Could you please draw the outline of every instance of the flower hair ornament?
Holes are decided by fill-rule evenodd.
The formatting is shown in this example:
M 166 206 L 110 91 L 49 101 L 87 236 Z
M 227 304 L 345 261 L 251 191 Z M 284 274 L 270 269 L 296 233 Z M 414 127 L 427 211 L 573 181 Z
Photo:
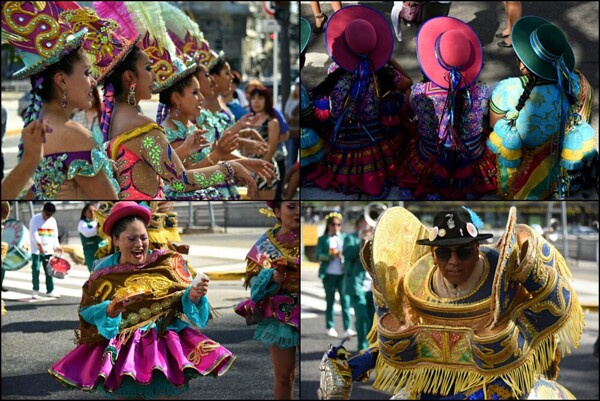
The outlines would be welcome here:
M 333 218 L 336 218 L 342 221 L 343 221 L 343 215 L 338 212 L 332 212 L 328 214 L 325 217 L 326 220 L 329 220 Z

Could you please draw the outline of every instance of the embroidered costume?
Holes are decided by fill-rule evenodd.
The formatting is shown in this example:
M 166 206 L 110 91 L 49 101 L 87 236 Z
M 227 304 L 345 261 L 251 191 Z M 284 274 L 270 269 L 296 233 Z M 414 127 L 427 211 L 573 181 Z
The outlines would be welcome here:
M 384 197 L 389 190 L 385 183 L 389 179 L 396 176 L 398 167 L 397 162 L 398 152 L 402 147 L 402 130 L 398 121 L 384 120 L 385 116 L 399 113 L 404 101 L 402 96 L 396 91 L 400 86 L 403 78 L 401 74 L 394 70 L 394 86 L 386 95 L 377 93 L 374 80 L 369 75 L 357 99 L 350 98 L 355 79 L 351 73 L 343 73 L 326 96 L 319 96 L 314 99 L 314 118 L 321 122 L 319 133 L 323 141 L 325 151 L 323 159 L 307 176 L 307 180 L 324 189 L 331 187 L 347 192 L 363 192 L 373 196 Z M 327 73 L 331 74 L 340 67 L 333 63 Z M 314 136 L 312 142 L 318 146 L 318 142 Z M 352 112 L 345 112 L 351 108 Z
M 299 291 L 299 239 L 297 233 L 292 233 L 285 235 L 278 235 L 282 226 L 276 225 L 261 236 L 248 253 L 246 258 L 247 264 L 245 285 L 251 287 L 251 298 L 239 304 L 235 309 L 237 313 L 246 318 L 248 324 L 257 324 L 254 339 L 270 346 L 275 345 L 281 348 L 291 348 L 299 345 L 300 308 Z M 275 270 L 286 273 L 287 279 L 280 285 L 271 281 L 273 274 Z
M 428 229 L 405 208 L 391 208 L 379 219 L 373 239 L 362 251 L 362 260 L 373 279 L 373 290 L 377 313 L 377 327 L 370 333 L 372 346 L 355 358 L 348 358 L 342 347 L 332 348 L 322 362 L 329 374 L 322 383 L 337 382 L 337 386 L 322 385 L 321 394 L 350 394 L 351 380 L 366 380 L 371 369 L 376 368 L 375 389 L 392 392 L 399 399 L 493 399 L 540 397 L 539 391 L 552 390 L 552 396 L 573 398 L 569 391 L 555 382 L 561 357 L 573 347 L 578 347 L 583 327 L 583 311 L 569 281 L 571 274 L 562 255 L 531 227 L 516 223 L 516 208 L 511 208 L 505 233 L 495 245 L 480 244 L 480 258 L 483 262 L 483 274 L 470 292 L 454 298 L 440 296 L 438 273 L 429 248 L 418 244 L 448 235 L 445 229 Z M 478 231 L 470 222 L 462 236 L 477 237 Z
M 488 112 L 489 89 L 483 83 L 476 83 L 472 86 L 470 96 L 461 96 L 461 131 L 443 140 L 450 114 L 444 112 L 449 92 L 432 82 L 414 84 L 411 89 L 410 102 L 414 113 L 417 117 L 419 136 L 411 140 L 408 146 L 407 158 L 399 174 L 401 187 L 411 188 L 415 197 L 435 194 L 444 198 L 464 198 L 465 194 L 474 196 L 495 190 L 495 156 L 485 145 L 483 118 Z
M 581 189 L 582 179 L 577 180 L 571 184 L 568 176 L 565 170 L 591 170 L 590 164 L 596 155 L 594 129 L 588 124 L 591 114 L 591 89 L 588 80 L 576 69 L 572 82 L 576 89 L 577 103 L 569 108 L 577 117 L 569 122 L 562 145 L 563 149 L 559 157 L 558 153 L 561 134 L 561 120 L 556 117 L 561 111 L 561 90 L 557 88 L 554 82 L 540 79 L 531 91 L 530 98 L 536 101 L 527 101 L 518 113 L 516 109 L 518 101 L 530 79 L 526 76 L 505 79 L 499 82 L 493 92 L 490 103 L 490 109 L 496 113 L 507 115 L 496 123 L 488 141 L 489 148 L 497 154 L 498 178 L 498 194 L 508 199 L 546 199 L 558 190 L 564 195 Z M 561 176 L 568 181 L 559 182 Z
M 187 193 L 174 192 L 171 187 L 166 184 L 165 191 L 165 198 L 177 200 L 189 199 L 194 200 L 239 200 L 240 197 L 234 180 L 229 179 L 221 184 L 214 187 Z M 177 131 L 169 128 L 164 128 L 166 138 L 171 144 L 185 140 L 188 135 L 192 134 L 197 130 L 196 126 L 192 125 L 186 128 L 180 121 L 171 120 L 177 127 Z M 204 159 L 210 152 L 210 147 L 206 147 L 196 152 L 186 159 L 193 163 L 197 163 Z M 208 133 L 203 135 L 212 145 L 215 140 L 215 128 L 212 126 Z M 207 125 L 201 125 L 204 129 Z
M 543 199 L 553 196 L 563 198 L 582 188 L 598 183 L 597 170 L 598 152 L 595 148 L 595 132 L 589 123 L 592 103 L 591 88 L 583 74 L 575 68 L 575 55 L 564 34 L 559 28 L 543 18 L 535 16 L 524 16 L 514 23 L 512 36 L 515 53 L 525 70 L 524 77 L 501 80 L 492 94 L 490 110 L 504 117 L 497 121 L 488 141 L 488 146 L 497 156 L 498 182 L 498 196 L 509 199 Z
M 219 376 L 227 372 L 235 358 L 229 350 L 202 334 L 198 328 L 205 328 L 211 311 L 207 297 L 202 297 L 196 305 L 189 300 L 190 285 L 192 278 L 182 257 L 178 253 L 155 250 L 148 253 L 146 263 L 139 265 L 119 265 L 120 253 L 113 254 L 98 262 L 94 272 L 83 286 L 83 295 L 80 307 L 80 328 L 78 332 L 78 346 L 54 365 L 48 371 L 53 377 L 68 387 L 91 391 L 100 389 L 116 396 L 154 398 L 158 396 L 179 394 L 188 388 L 189 379 L 200 376 Z M 143 301 L 128 305 L 127 311 L 113 319 L 105 314 L 111 298 L 144 291 Z
M 40 200 L 81 199 L 85 196 L 80 186 L 76 181 L 76 176 L 89 177 L 95 176 L 103 171 L 118 192 L 118 186 L 113 177 L 112 165 L 105 152 L 98 146 L 89 151 L 81 151 L 58 153 L 44 156 L 34 173 L 32 178 L 34 183 L 31 188 L 35 199 Z
M 164 130 L 155 123 L 150 123 L 126 133 L 120 135 L 109 142 L 107 152 L 112 160 L 116 162 L 118 180 L 120 186 L 119 199 L 151 200 L 163 198 L 163 180 L 170 185 L 171 189 L 180 192 L 207 188 L 224 183 L 227 177 L 220 169 L 214 170 L 208 178 L 205 173 L 195 170 L 186 171 L 178 158 L 173 156 L 174 152 L 163 135 L 147 135 L 151 130 Z M 129 140 L 145 135 L 138 143 L 138 154 L 134 152 L 125 145 Z M 147 188 L 157 188 L 151 193 Z M 229 170 L 226 175 L 231 176 Z

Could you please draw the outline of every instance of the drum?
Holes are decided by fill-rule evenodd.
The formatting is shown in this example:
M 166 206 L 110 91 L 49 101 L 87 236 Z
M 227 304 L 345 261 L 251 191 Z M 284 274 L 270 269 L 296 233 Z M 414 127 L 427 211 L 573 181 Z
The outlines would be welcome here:
M 25 266 L 31 259 L 31 254 L 29 248 L 30 239 L 29 235 L 29 231 L 23 223 L 14 219 L 10 219 L 4 222 L 4 229 L 2 233 L 2 241 L 8 243 L 8 252 L 2 262 L 2 268 L 8 271 L 13 270 L 17 270 Z
M 49 261 L 46 267 L 46 274 L 54 278 L 63 279 L 68 277 L 68 273 L 71 268 L 71 266 L 69 262 L 61 257 L 57 256 L 53 256 Z

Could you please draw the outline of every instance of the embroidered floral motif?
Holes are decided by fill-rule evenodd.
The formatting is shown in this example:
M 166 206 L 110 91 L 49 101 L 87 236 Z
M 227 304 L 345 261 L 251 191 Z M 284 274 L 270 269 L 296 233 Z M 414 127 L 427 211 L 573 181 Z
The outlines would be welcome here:
M 151 162 L 154 168 L 156 169 L 157 173 L 161 174 L 162 172 L 161 164 L 160 162 L 162 158 L 162 150 L 160 146 L 153 137 L 147 135 L 142 141 L 142 148 L 147 150 Z
M 53 200 L 59 191 L 61 186 L 67 178 L 65 171 L 65 166 L 63 162 L 66 160 L 68 155 L 66 153 L 55 158 L 51 157 L 44 157 L 33 175 L 34 184 L 32 189 L 36 199 L 41 200 Z
M 194 172 L 194 177 L 196 181 L 200 186 L 205 187 L 213 186 L 221 183 L 225 181 L 225 175 L 219 170 L 217 170 L 207 179 L 203 173 Z
M 170 187 L 174 190 L 178 192 L 183 192 L 185 189 L 185 185 L 183 182 L 176 180 L 170 183 Z

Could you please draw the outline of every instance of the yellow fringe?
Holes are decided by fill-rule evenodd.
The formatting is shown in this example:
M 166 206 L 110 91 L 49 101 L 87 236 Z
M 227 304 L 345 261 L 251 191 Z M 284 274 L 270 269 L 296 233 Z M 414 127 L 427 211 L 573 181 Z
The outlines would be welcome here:
M 575 293 L 573 292 L 572 304 L 568 316 L 556 330 L 547 334 L 543 340 L 533 346 L 527 359 L 517 367 L 499 373 L 497 368 L 494 373 L 483 373 L 479 371 L 475 371 L 476 367 L 434 365 L 429 363 L 425 365 L 412 367 L 395 367 L 390 364 L 382 357 L 377 358 L 376 369 L 377 373 L 373 387 L 378 390 L 395 393 L 408 385 L 412 392 L 439 394 L 444 396 L 448 395 L 452 387 L 455 393 L 483 386 L 498 378 L 502 379 L 510 388 L 514 397 L 519 397 L 530 390 L 538 379 L 550 368 L 555 358 L 555 352 L 558 347 L 562 355 L 572 352 L 570 347 L 578 348 L 584 322 L 583 312 Z
M 161 229 L 147 229 L 149 241 L 150 243 L 163 244 L 167 244 L 170 240 L 171 236 L 169 232 L 165 229 L 163 228 L 159 228 Z

